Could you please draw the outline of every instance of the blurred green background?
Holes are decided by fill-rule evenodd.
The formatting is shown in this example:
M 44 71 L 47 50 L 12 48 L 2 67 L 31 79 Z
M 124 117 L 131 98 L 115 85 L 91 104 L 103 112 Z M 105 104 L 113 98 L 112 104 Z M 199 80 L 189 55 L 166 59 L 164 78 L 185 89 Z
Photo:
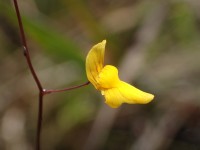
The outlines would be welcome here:
M 44 87 L 48 89 L 59 89 L 87 82 L 84 64 L 87 53 L 93 45 L 107 38 L 106 55 L 106 63 L 118 66 L 120 78 L 145 91 L 155 94 L 155 99 L 148 105 L 130 105 L 124 104 L 118 109 L 113 109 L 104 104 L 104 99 L 99 92 L 91 85 L 72 91 L 47 95 L 44 99 L 44 113 L 42 137 L 42 150 L 200 150 L 200 144 L 200 28 L 200 1 L 196 0 L 100 0 L 18 0 L 20 10 L 23 17 L 23 22 L 33 65 Z M 19 30 L 12 0 L 0 0 L 0 7 L 0 123 L 0 150 L 34 150 L 38 104 L 38 89 L 27 67 L 20 41 Z

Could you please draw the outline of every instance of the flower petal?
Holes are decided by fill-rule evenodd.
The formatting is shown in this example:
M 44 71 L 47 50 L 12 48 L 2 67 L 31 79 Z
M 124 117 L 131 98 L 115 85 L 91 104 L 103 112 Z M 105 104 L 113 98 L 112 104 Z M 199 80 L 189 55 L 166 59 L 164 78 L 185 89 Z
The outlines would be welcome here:
M 109 105 L 110 107 L 115 108 L 119 107 L 122 103 L 135 104 L 144 104 L 149 103 L 152 99 L 153 101 L 154 95 L 144 92 L 125 82 L 121 81 L 120 82 L 116 88 L 111 88 L 107 90 L 102 91 L 103 95 L 104 95 L 106 100 L 105 103 Z
M 86 72 L 88 80 L 94 85 L 97 90 L 98 88 L 99 87 L 97 82 L 96 79 L 101 70 L 102 70 L 104 62 L 104 56 L 105 50 L 106 40 L 104 40 L 100 43 L 99 43 L 92 47 L 88 54 L 86 58 Z
M 119 80 L 120 82 L 118 75 L 118 69 L 115 67 L 111 65 L 106 65 L 101 71 L 98 76 L 97 79 L 96 79 L 100 87 L 100 91 L 101 90 L 112 88 L 117 87 Z
M 151 94 L 140 90 L 133 86 L 125 82 L 121 81 L 120 82 L 118 88 L 120 93 L 121 93 L 124 98 L 125 96 L 125 101 L 123 102 L 131 104 L 137 103 L 140 104 L 144 104 L 148 103 L 153 100 L 154 96 L 154 95 Z
M 119 107 L 123 102 L 125 99 L 121 94 L 119 90 L 120 89 L 114 88 L 113 88 L 106 90 L 102 91 L 102 95 L 104 95 L 106 100 L 105 103 L 110 106 L 110 107 L 115 108 Z

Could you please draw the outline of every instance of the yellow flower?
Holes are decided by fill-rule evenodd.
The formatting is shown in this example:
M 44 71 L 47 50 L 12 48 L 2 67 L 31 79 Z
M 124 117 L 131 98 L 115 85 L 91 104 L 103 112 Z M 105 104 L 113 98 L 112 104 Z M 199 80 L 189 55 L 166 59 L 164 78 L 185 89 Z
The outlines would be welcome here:
M 100 43 L 99 43 L 92 47 L 87 56 L 86 61 L 86 72 L 88 80 L 93 84 L 96 89 L 101 91 L 102 95 L 104 95 L 106 100 L 105 103 L 109 105 L 110 107 L 115 108 L 119 107 L 122 103 L 137 104 L 145 104 L 150 102 L 155 97 L 152 94 L 144 92 L 125 82 L 121 81 L 118 76 L 118 70 L 116 67 L 109 65 L 104 66 L 104 56 L 105 50 L 106 40 L 104 40 Z

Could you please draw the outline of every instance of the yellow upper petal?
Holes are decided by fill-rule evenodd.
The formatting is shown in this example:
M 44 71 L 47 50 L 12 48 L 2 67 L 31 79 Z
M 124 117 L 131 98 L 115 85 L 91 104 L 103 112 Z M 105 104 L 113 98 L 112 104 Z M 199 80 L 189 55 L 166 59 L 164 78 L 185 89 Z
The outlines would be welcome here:
M 104 60 L 104 56 L 105 50 L 106 40 L 104 40 L 100 43 L 99 43 L 92 47 L 88 54 L 86 58 L 86 72 L 88 80 L 94 85 L 96 89 L 99 89 L 99 86 L 96 80 L 97 77 L 103 68 Z

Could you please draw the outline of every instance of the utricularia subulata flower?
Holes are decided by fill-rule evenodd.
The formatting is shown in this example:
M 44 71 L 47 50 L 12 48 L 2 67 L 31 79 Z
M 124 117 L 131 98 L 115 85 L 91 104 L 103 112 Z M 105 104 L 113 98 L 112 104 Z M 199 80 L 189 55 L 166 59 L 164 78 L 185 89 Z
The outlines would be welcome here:
M 86 61 L 86 72 L 88 80 L 92 83 L 97 90 L 100 90 L 102 95 L 104 95 L 105 99 L 105 103 L 109 105 L 110 107 L 115 108 L 119 107 L 122 103 L 135 104 L 144 104 L 148 103 L 153 100 L 154 96 L 155 95 L 149 94 L 151 93 L 144 92 L 125 82 L 120 80 L 118 76 L 118 69 L 115 67 L 111 65 L 105 65 L 104 67 L 104 56 L 105 50 L 106 40 L 104 40 L 100 43 L 99 43 L 92 47 L 87 56 Z

